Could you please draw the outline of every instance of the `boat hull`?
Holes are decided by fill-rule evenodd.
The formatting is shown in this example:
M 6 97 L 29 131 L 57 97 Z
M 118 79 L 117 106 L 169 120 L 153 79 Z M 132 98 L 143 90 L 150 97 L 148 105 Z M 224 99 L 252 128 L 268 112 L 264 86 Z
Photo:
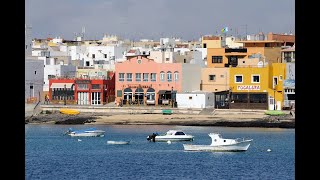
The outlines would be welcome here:
M 100 131 L 96 132 L 90 132 L 76 133 L 72 133 L 72 131 L 69 135 L 73 137 L 100 137 L 104 136 L 104 131 Z
M 129 141 L 107 141 L 107 144 L 109 144 L 122 145 L 129 144 L 131 142 Z
M 193 141 L 193 136 L 179 137 L 170 137 L 160 136 L 156 136 L 155 139 L 155 141 L 161 142 L 161 141 L 165 142 L 168 141 Z
M 60 113 L 70 115 L 76 115 L 80 113 L 78 110 L 72 109 L 60 109 Z
M 249 148 L 250 144 L 251 141 L 243 141 L 245 142 L 240 142 L 235 144 L 227 145 L 211 146 L 213 145 L 199 145 L 183 144 L 184 148 L 184 150 L 189 151 L 232 151 L 230 152 L 239 151 L 245 151 Z

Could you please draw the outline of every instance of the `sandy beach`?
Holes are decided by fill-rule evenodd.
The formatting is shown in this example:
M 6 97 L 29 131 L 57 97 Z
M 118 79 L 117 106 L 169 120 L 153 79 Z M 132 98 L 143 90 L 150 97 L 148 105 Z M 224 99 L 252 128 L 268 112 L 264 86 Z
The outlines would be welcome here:
M 197 126 L 216 126 L 239 127 L 271 127 L 290 128 L 294 128 L 295 124 L 294 118 L 287 114 L 282 116 L 270 116 L 265 114 L 259 113 L 229 113 L 209 115 L 189 114 L 173 114 L 169 115 L 157 114 L 109 114 L 87 113 L 82 113 L 78 115 L 67 115 L 59 113 L 53 113 L 51 114 L 40 114 L 36 116 L 32 117 L 26 118 L 26 123 L 29 124 L 80 124 L 103 125 L 174 125 Z

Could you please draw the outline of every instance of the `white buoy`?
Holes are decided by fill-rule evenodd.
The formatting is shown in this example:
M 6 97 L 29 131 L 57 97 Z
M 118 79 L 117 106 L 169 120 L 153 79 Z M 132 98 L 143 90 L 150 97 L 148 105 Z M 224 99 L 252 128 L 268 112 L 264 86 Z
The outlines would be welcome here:
M 271 152 L 271 149 L 267 149 L 267 152 Z
M 78 139 L 78 141 L 83 141 L 80 139 Z
M 169 140 L 166 142 L 169 144 L 171 144 L 171 141 Z

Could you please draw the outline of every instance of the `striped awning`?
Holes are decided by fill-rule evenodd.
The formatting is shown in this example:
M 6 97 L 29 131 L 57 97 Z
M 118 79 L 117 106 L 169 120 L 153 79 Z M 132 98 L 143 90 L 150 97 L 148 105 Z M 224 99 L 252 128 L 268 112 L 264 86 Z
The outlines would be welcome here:
M 74 83 L 52 83 L 50 87 L 51 88 L 71 88 L 73 84 Z

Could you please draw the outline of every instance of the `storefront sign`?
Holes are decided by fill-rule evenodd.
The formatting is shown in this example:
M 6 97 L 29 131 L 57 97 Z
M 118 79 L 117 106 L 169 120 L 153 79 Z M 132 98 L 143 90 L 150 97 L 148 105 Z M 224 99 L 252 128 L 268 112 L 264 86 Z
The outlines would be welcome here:
M 260 85 L 238 85 L 237 88 L 237 90 L 260 90 Z
M 91 80 L 75 80 L 75 83 L 78 84 L 91 84 Z
M 150 86 L 146 85 L 128 85 L 128 88 L 150 88 Z

